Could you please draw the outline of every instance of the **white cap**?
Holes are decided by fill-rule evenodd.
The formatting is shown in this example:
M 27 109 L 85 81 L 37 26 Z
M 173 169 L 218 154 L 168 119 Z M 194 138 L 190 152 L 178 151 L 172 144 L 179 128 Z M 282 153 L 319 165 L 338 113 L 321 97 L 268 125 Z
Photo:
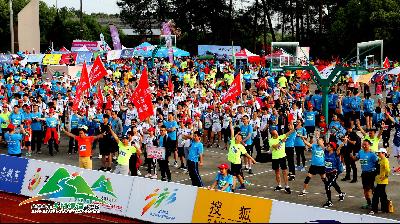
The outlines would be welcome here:
M 387 150 L 384 148 L 379 148 L 377 151 L 377 153 L 381 152 L 387 154 Z

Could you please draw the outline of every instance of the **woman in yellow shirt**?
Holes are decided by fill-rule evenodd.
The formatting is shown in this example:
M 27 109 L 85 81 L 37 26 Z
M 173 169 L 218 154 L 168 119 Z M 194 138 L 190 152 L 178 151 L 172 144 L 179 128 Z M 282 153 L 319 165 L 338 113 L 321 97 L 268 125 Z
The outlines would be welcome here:
M 388 179 L 390 172 L 390 167 L 388 159 L 386 157 L 387 152 L 385 148 L 380 148 L 377 152 L 379 159 L 379 173 L 375 178 L 376 185 L 373 196 L 372 201 L 372 209 L 369 214 L 374 214 L 378 212 L 378 204 L 380 199 L 381 205 L 381 210 L 384 212 L 388 212 L 388 201 L 386 191 L 386 187 L 388 184 Z

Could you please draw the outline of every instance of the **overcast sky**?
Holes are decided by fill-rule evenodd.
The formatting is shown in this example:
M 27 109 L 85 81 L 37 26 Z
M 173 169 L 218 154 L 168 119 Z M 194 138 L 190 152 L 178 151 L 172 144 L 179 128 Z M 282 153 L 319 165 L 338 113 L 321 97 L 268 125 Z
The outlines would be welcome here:
M 117 0 L 83 0 L 83 11 L 86 13 L 100 13 L 115 14 L 120 12 L 119 8 L 116 4 Z M 65 6 L 69 8 L 72 7 L 78 9 L 80 8 L 80 0 L 40 0 L 50 6 L 54 5 L 55 7 L 57 1 L 58 7 L 60 8 Z

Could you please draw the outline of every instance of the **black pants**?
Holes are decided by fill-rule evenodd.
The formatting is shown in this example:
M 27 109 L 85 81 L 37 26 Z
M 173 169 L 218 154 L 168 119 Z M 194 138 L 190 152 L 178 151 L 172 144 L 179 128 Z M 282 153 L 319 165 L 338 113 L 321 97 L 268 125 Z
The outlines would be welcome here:
M 267 130 L 265 131 L 261 131 L 261 138 L 263 139 L 261 139 L 263 142 L 263 146 L 265 150 L 269 151 L 268 135 L 268 131 Z
M 334 187 L 336 191 L 340 194 L 342 193 L 342 192 L 339 186 L 336 181 L 338 176 L 337 172 L 330 172 L 332 173 L 327 173 L 326 175 L 325 188 L 328 200 L 328 201 L 332 201 L 331 196 L 331 187 Z
M 43 140 L 42 137 L 43 139 L 43 134 L 42 130 L 33 130 L 32 133 L 32 137 L 31 148 L 33 153 L 36 149 L 38 152 L 41 151 L 41 145 Z
M 305 151 L 305 147 L 303 146 L 297 146 L 295 147 L 296 155 L 296 162 L 297 166 L 300 166 L 300 156 L 301 158 L 303 167 L 305 167 L 305 163 L 306 161 L 304 151 Z
M 372 200 L 372 211 L 377 212 L 378 212 L 378 209 L 379 199 L 381 203 L 381 210 L 384 212 L 388 212 L 388 201 L 386 191 L 386 184 L 377 184 L 375 188 Z
M 68 153 L 76 152 L 75 153 L 78 151 L 78 141 L 77 141 L 73 138 L 69 138 L 69 146 Z M 79 135 L 79 129 L 75 128 L 71 130 L 71 133 L 77 136 Z
M 255 147 L 257 154 L 258 157 L 261 153 L 261 146 L 260 141 L 261 141 L 259 136 L 255 137 L 253 140 L 253 144 Z
M 290 176 L 294 176 L 295 174 L 295 170 L 294 153 L 294 147 L 286 147 L 285 150 L 287 162 L 288 163 L 289 173 Z
M 345 178 L 348 179 L 350 179 L 351 171 L 353 171 L 353 180 L 357 180 L 357 169 L 355 161 L 352 158 L 351 160 L 350 154 L 344 154 L 344 160 L 346 168 L 346 174 Z
M 137 156 L 135 152 L 134 154 L 132 154 L 129 160 L 129 167 L 131 175 L 132 176 L 137 176 L 137 170 L 136 166 L 137 160 Z
M 59 149 L 59 145 L 56 142 L 54 137 L 51 137 L 48 142 L 49 153 L 52 157 L 53 155 L 53 149 L 55 149 L 58 153 Z
M 195 162 L 188 160 L 187 163 L 189 175 L 191 179 L 192 183 L 193 186 L 202 187 L 203 187 L 203 185 L 200 174 L 199 173 L 198 166 L 198 162 Z
M 163 181 L 164 179 L 165 181 L 166 175 L 168 180 L 171 180 L 171 174 L 168 164 L 168 157 L 164 160 L 158 160 L 159 165 L 161 173 L 161 177 Z
M 388 130 L 384 130 L 382 134 L 383 147 L 385 148 L 389 147 L 390 133 L 391 130 L 389 128 Z

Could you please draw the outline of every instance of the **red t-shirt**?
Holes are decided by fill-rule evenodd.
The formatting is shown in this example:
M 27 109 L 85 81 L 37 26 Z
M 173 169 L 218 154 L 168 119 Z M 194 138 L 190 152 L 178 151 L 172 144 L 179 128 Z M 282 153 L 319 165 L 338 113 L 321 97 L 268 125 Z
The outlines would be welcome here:
M 89 157 L 92 155 L 92 151 L 91 147 L 94 140 L 94 137 L 92 136 L 86 136 L 82 138 L 78 136 L 76 136 L 75 139 L 76 140 L 78 141 L 78 145 L 79 155 L 81 157 Z

